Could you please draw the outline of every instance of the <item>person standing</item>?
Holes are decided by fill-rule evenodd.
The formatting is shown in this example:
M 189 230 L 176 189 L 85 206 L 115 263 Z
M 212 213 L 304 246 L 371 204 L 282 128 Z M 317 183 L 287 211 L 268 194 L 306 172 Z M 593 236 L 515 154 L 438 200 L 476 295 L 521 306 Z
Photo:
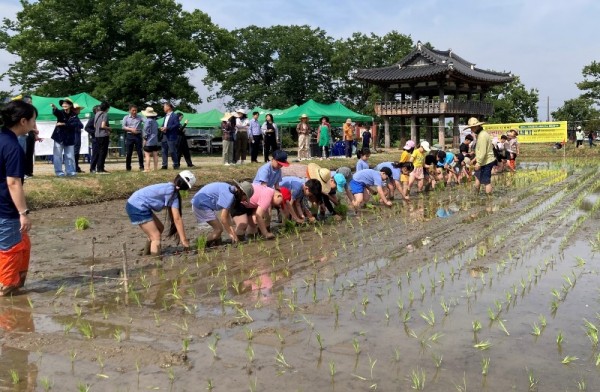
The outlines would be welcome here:
M 264 161 L 267 162 L 269 161 L 269 155 L 274 153 L 278 148 L 277 146 L 279 138 L 278 128 L 274 121 L 272 114 L 268 113 L 265 117 L 265 121 L 262 126 L 262 131 L 264 135 Z
M 298 137 L 298 159 L 301 161 L 310 158 L 309 152 L 310 132 L 309 117 L 305 114 L 300 115 L 300 122 L 296 125 L 296 130 Z
M 249 132 L 250 152 L 251 158 L 251 162 L 258 163 L 257 159 L 259 151 L 262 146 L 263 137 L 260 125 L 258 121 L 259 114 L 260 113 L 256 111 L 252 113 L 252 118 L 249 122 L 249 126 L 248 128 Z M 265 163 L 267 160 L 266 155 L 265 157 Z
M 177 150 L 177 146 L 180 124 L 178 117 L 174 112 L 174 106 L 169 102 L 165 102 L 163 108 L 165 115 L 162 126 L 159 130 L 163 133 L 162 144 L 162 165 L 161 169 L 166 170 L 168 167 L 168 157 L 170 154 L 174 169 L 178 169 L 180 165 L 179 160 L 179 155 Z
M 188 168 L 194 167 L 192 160 L 186 135 L 185 130 L 189 121 L 186 119 L 183 123 L 181 122 L 184 116 L 183 113 L 179 113 L 178 117 L 180 124 L 177 146 L 178 144 L 179 161 L 181 161 L 181 157 L 183 156 L 186 162 Z
M 3 126 L 0 132 L 0 297 L 9 295 L 19 288 L 24 286 L 29 264 L 31 246 L 28 234 L 31 228 L 31 223 L 23 189 L 24 173 L 24 153 L 18 142 L 17 137 L 26 134 L 31 130 L 36 128 L 37 111 L 34 106 L 21 100 L 15 100 L 7 104 L 0 112 Z
M 344 124 L 343 126 L 345 153 L 346 158 L 350 158 L 352 155 L 352 146 L 354 138 L 354 128 L 352 124 L 352 121 L 349 117 Z
M 81 144 L 81 132 L 83 128 L 83 125 L 79 118 L 80 111 L 86 108 L 81 106 L 74 102 L 73 111 L 76 116 L 72 118 L 74 127 L 75 134 L 74 141 L 74 160 L 75 168 L 77 173 L 83 173 L 82 169 L 80 168 L 79 163 Z
M 246 111 L 242 109 L 237 109 L 236 113 L 238 116 L 236 120 L 235 146 L 234 151 L 234 162 L 241 164 L 245 163 L 248 147 L 248 142 L 249 138 L 248 134 L 249 122 L 246 115 Z
M 467 126 L 476 135 L 475 158 L 474 174 L 475 176 L 475 191 L 479 193 L 481 185 L 484 185 L 485 191 L 488 195 L 492 193 L 491 174 L 496 161 L 493 150 L 492 139 L 488 132 L 484 130 L 482 126 L 485 122 L 480 122 L 477 118 L 471 117 L 468 121 Z
M 145 172 L 150 172 L 150 164 L 152 159 L 154 166 L 154 171 L 158 170 L 158 152 L 161 148 L 158 141 L 159 130 L 158 129 L 158 124 L 156 120 L 157 114 L 152 107 L 147 107 L 146 110 L 142 111 L 142 115 L 147 118 L 145 119 L 142 133 L 142 137 L 144 141 L 144 147 L 143 147 L 145 158 Z
M 518 131 L 515 129 L 511 129 L 508 133 L 508 146 L 507 150 L 509 154 L 508 161 L 508 166 L 513 173 L 516 169 L 516 159 L 520 152 L 520 147 L 517 139 L 518 135 Z
M 590 148 L 596 145 L 593 143 L 594 135 L 593 131 L 590 130 L 588 133 L 587 138 L 588 136 L 589 144 Z
M 67 176 L 76 176 L 74 157 L 74 148 L 75 130 L 69 120 L 76 115 L 73 110 L 73 102 L 67 98 L 59 101 L 59 105 L 64 109 L 60 110 L 52 103 L 53 113 L 57 120 L 54 130 L 51 137 L 54 141 L 53 156 L 53 163 L 56 176 L 61 177 L 65 177 L 65 172 L 63 169 L 63 161 Z
M 95 153 L 96 154 L 97 149 L 97 145 L 95 135 L 95 125 L 94 125 L 96 113 L 99 111 L 99 105 L 93 106 L 93 114 L 88 120 L 85 126 L 84 125 L 84 130 L 88 133 L 89 141 L 89 146 L 88 150 L 90 166 L 90 173 L 94 173 L 96 171 L 97 159 L 95 163 L 93 159 Z M 91 155 L 90 152 L 90 147 L 91 149 Z
M 111 106 L 105 101 L 100 104 L 98 112 L 95 114 L 94 121 L 96 144 L 96 149 L 93 153 L 91 166 L 95 168 L 93 172 L 103 174 L 109 174 L 109 172 L 105 170 L 105 163 L 108 153 L 108 149 L 110 141 L 110 133 L 112 129 L 109 127 L 108 112 Z
M 236 118 L 235 113 L 230 114 L 226 112 L 224 116 L 221 120 L 222 139 L 223 147 L 223 162 L 225 166 L 228 166 L 235 163 L 234 158 L 234 138 L 235 132 Z
M 372 136 L 371 132 L 370 132 L 369 128 L 365 128 L 364 132 L 362 132 L 362 148 L 370 148 L 370 143 Z
M 320 124 L 317 135 L 318 144 L 322 152 L 321 160 L 325 158 L 329 159 L 329 147 L 331 139 L 330 133 L 330 129 L 329 118 L 323 115 L 320 120 Z
M 126 133 L 126 139 L 125 143 L 126 147 L 126 171 L 132 171 L 131 163 L 133 151 L 135 149 L 138 156 L 139 166 L 139 171 L 144 171 L 144 156 L 142 152 L 143 145 L 142 138 L 142 131 L 143 121 L 142 117 L 138 115 L 138 109 L 136 105 L 129 105 L 129 114 L 124 117 L 122 121 L 122 128 Z
M 583 131 L 581 126 L 577 126 L 576 131 L 576 148 L 578 148 L 583 145 L 583 142 L 585 135 Z

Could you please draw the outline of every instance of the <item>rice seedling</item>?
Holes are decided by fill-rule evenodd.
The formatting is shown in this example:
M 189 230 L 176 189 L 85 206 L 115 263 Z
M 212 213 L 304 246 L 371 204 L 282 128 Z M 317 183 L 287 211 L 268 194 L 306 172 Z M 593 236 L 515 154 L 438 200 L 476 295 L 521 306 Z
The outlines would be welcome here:
M 215 387 L 213 383 L 213 380 L 211 379 L 207 379 L 207 385 L 206 389 L 209 391 L 212 391 Z
M 279 366 L 283 368 L 292 368 L 292 366 L 287 363 L 285 359 L 284 355 L 281 351 L 277 351 L 277 354 L 275 358 L 278 365 Z
M 416 371 L 414 368 L 411 372 L 410 378 L 411 382 L 411 388 L 417 390 L 424 390 L 426 379 L 426 374 L 424 370 L 417 367 Z
M 85 217 L 77 217 L 75 221 L 75 226 L 76 230 L 80 231 L 88 229 L 90 227 L 90 223 L 88 219 Z
M 439 355 L 435 353 L 433 353 L 432 356 L 435 365 L 438 369 L 440 368 L 442 363 L 443 357 L 442 355 Z
M 81 320 L 78 327 L 80 331 L 83 335 L 85 337 L 88 339 L 92 339 L 94 336 L 93 329 L 90 323 L 86 321 L 82 320 Z
M 502 321 L 504 320 L 498 320 L 498 324 L 500 328 L 504 331 L 507 336 L 510 336 L 510 334 L 505 326 L 504 322 Z
M 10 374 L 12 382 L 13 385 L 17 385 L 21 380 L 18 371 L 14 369 L 10 369 Z
M 430 326 L 434 326 L 435 324 L 435 315 L 432 309 L 430 309 L 428 313 L 421 312 L 420 315 Z
M 43 377 L 40 379 L 40 383 L 42 386 L 43 390 L 47 392 L 51 390 L 53 386 L 53 382 L 47 377 Z
M 529 391 L 533 391 L 537 390 L 537 387 L 538 381 L 534 374 L 532 370 L 528 370 L 528 389 Z
M 556 342 L 558 346 L 561 346 L 562 343 L 564 338 L 563 336 L 563 332 L 561 331 L 559 331 L 557 335 Z
M 217 346 L 220 339 L 220 335 L 219 334 L 215 334 L 214 339 L 212 343 L 209 342 L 208 345 L 209 350 L 212 352 L 213 356 L 213 358 L 218 358 L 217 351 Z
M 316 335 L 316 339 L 319 345 L 320 350 L 322 351 L 324 349 L 323 347 L 323 343 L 322 338 L 319 332 L 317 332 Z
M 592 323 L 586 319 L 584 319 L 586 334 L 590 340 L 593 346 L 593 347 L 597 347 L 598 343 L 598 328 Z
M 446 302 L 445 301 L 444 297 L 441 297 L 440 304 L 443 310 L 445 315 L 448 315 L 449 313 L 450 308 Z
M 361 352 L 359 343 L 357 339 L 355 338 L 354 337 L 352 344 L 356 355 L 359 355 L 360 353 Z
M 82 383 L 79 383 L 77 387 L 77 391 L 80 392 L 89 392 L 91 388 L 91 385 Z
M 253 348 L 251 344 L 248 344 L 247 348 L 246 349 L 246 354 L 249 362 L 252 362 L 255 356 L 255 354 Z
M 332 384 L 334 381 L 334 377 L 336 373 L 336 366 L 334 361 L 332 360 L 330 361 L 329 362 L 329 368 Z
M 570 364 L 570 363 L 575 361 L 578 360 L 578 357 L 574 356 L 565 356 L 561 362 L 563 364 Z
M 479 320 L 474 320 L 472 323 L 472 329 L 474 333 L 476 333 L 481 330 L 482 326 L 481 322 L 477 321 Z
M 482 358 L 481 365 L 482 370 L 482 374 L 483 376 L 487 376 L 489 369 L 490 359 L 489 357 L 487 358 Z
M 532 324 L 532 330 L 531 334 L 537 337 L 539 337 L 541 334 L 541 329 L 538 325 L 537 322 L 534 322 L 533 326 Z
M 587 386 L 585 380 L 582 379 L 577 381 L 577 389 L 580 391 L 585 391 L 587 390 Z
M 488 340 L 485 341 L 476 343 L 473 347 L 483 351 L 489 349 L 492 345 Z

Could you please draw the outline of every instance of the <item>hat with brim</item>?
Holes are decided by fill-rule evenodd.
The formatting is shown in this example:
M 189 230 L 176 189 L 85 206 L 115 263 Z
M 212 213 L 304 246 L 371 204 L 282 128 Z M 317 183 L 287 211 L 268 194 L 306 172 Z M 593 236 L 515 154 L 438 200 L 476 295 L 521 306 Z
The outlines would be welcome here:
M 247 114 L 246 110 L 242 109 L 237 109 L 236 112 L 237 113 L 246 115 L 244 114 Z
M 234 180 L 234 182 L 243 192 L 246 196 L 248 201 L 254 194 L 254 189 L 252 184 L 251 183 L 247 181 L 242 181 L 244 182 L 240 183 Z
M 420 145 L 426 152 L 430 152 L 431 150 L 429 143 L 430 142 L 424 141 L 423 140 L 420 144 Z
M 477 118 L 473 117 L 470 117 L 467 123 L 467 127 L 471 128 L 474 127 L 483 125 L 486 122 L 480 122 Z
M 278 162 L 281 166 L 285 167 L 289 167 L 289 163 L 287 160 L 287 154 L 285 151 L 281 150 L 277 150 L 273 152 L 273 159 Z
M 240 114 L 237 112 L 231 112 L 230 115 L 231 116 L 238 118 L 240 117 Z
M 233 116 L 229 113 L 227 111 L 221 119 L 221 121 L 227 121 Z
M 307 173 L 309 178 L 318 180 L 321 184 L 323 194 L 324 193 L 329 193 L 331 189 L 330 178 L 331 180 L 331 172 L 329 169 L 320 167 L 320 166 L 314 163 L 309 163 L 307 167 Z
M 157 117 L 158 115 L 154 110 L 152 107 L 147 107 L 143 112 L 142 110 L 141 114 L 146 117 Z
M 300 120 L 304 119 L 308 119 L 309 118 L 306 114 L 302 114 L 299 118 Z
M 409 150 L 415 148 L 415 142 L 412 140 L 408 140 L 405 144 L 403 148 L 405 150 Z
M 71 99 L 67 98 L 59 100 L 59 104 L 61 107 L 64 103 L 68 103 L 72 108 L 74 105 L 74 104 Z
M 345 123 L 347 124 L 351 124 L 352 121 L 351 118 L 348 118 Z
M 291 192 L 288 188 L 284 187 L 280 187 L 280 191 L 282 195 L 283 201 L 282 206 L 285 206 L 285 204 L 291 201 Z

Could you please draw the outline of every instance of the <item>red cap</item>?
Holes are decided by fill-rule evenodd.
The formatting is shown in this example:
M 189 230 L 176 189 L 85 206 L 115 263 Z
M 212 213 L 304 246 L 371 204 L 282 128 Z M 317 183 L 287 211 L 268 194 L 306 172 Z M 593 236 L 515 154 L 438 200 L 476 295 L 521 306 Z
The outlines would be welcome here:
M 283 204 L 284 204 L 291 201 L 291 193 L 289 189 L 285 187 L 281 187 L 280 190 L 281 193 L 283 198 Z

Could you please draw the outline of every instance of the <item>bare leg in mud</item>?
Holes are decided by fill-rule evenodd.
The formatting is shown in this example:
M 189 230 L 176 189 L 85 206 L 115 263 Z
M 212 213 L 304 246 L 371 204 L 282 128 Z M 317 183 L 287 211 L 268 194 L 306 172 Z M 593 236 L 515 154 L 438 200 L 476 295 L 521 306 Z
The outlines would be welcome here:
M 147 236 L 150 243 L 150 254 L 152 255 L 159 256 L 161 252 L 161 235 L 164 230 L 164 226 L 157 216 L 153 212 L 153 220 L 139 225 L 142 230 Z

